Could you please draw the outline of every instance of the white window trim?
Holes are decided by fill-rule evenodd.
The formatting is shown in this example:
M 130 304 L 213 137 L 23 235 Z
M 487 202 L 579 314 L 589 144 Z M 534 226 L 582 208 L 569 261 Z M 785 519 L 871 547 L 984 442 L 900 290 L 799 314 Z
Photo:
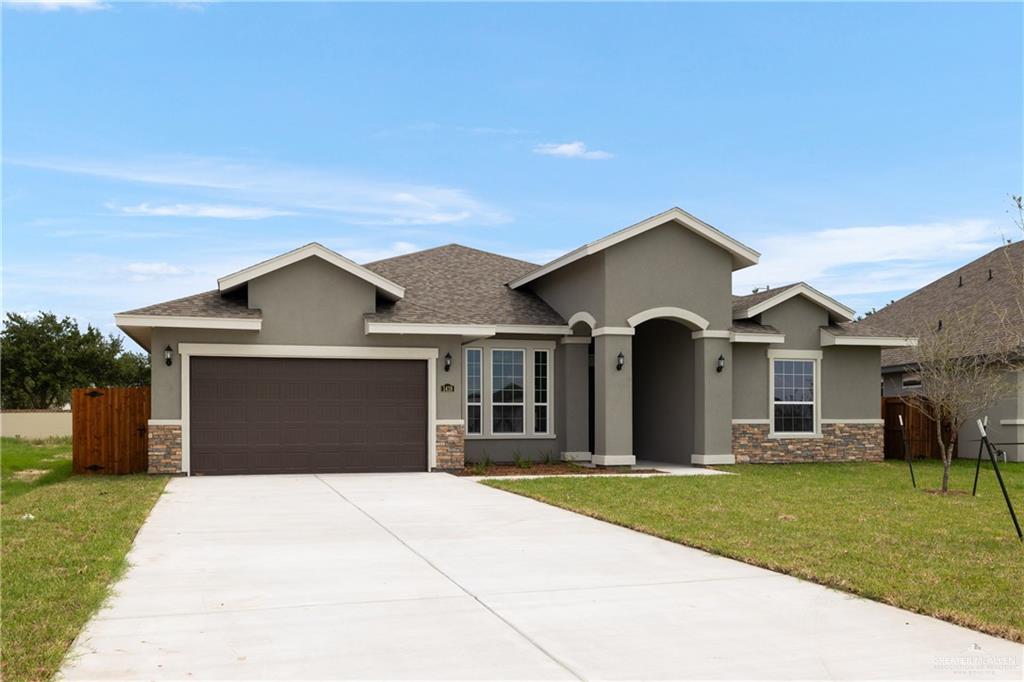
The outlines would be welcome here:
M 427 364 L 427 437 L 428 470 L 436 468 L 436 440 L 437 348 L 279 345 L 256 344 L 178 343 L 180 358 L 181 430 L 182 472 L 191 476 L 190 465 L 190 360 L 192 356 L 357 359 L 399 359 L 424 360 Z
M 505 437 L 526 436 L 529 432 L 528 413 L 527 409 L 530 402 L 527 395 L 528 373 L 525 348 L 494 347 L 489 350 L 488 357 L 488 366 L 490 370 L 488 374 L 488 388 L 487 433 L 496 437 Z M 522 403 L 494 403 L 494 356 L 495 352 L 519 352 L 523 359 L 523 398 Z M 493 411 L 496 406 L 515 406 L 521 405 L 523 409 L 523 430 L 519 432 L 506 432 L 496 433 L 493 428 Z
M 557 386 L 556 367 L 557 358 L 555 352 L 559 342 L 553 340 L 543 341 L 515 341 L 507 339 L 492 340 L 484 339 L 473 342 L 468 348 L 480 348 L 483 352 L 482 360 L 483 384 L 482 434 L 466 434 L 466 440 L 556 440 L 556 390 Z M 492 368 L 490 364 L 490 354 L 492 350 L 507 350 L 524 351 L 524 385 L 525 411 L 524 424 L 525 432 L 520 434 L 497 434 L 492 432 L 492 393 L 493 389 Z M 548 419 L 549 431 L 545 434 L 533 434 L 533 395 L 532 391 L 534 372 L 531 353 L 537 350 L 548 351 L 548 388 L 549 392 Z
M 552 353 L 546 349 L 531 349 L 531 372 L 534 376 L 532 377 L 531 386 L 533 393 L 533 399 L 530 411 L 531 428 L 530 433 L 535 436 L 546 436 L 550 434 L 551 430 L 551 385 Z M 543 353 L 545 356 L 545 364 L 547 373 L 546 377 L 545 396 L 545 401 L 541 403 L 536 402 L 535 394 L 536 394 L 536 353 Z M 545 406 L 547 428 L 543 431 L 538 431 L 535 424 L 536 416 L 536 407 Z
M 769 438 L 785 439 L 790 438 L 822 438 L 820 409 L 821 397 L 821 367 L 822 351 L 806 351 L 777 349 L 768 351 L 769 390 L 768 395 L 769 423 Z M 774 364 L 775 360 L 796 360 L 813 362 L 813 408 L 814 430 L 810 432 L 776 432 L 775 427 L 774 371 Z
M 464 409 L 463 414 L 466 426 L 465 436 L 483 436 L 485 423 L 484 408 L 484 360 L 485 356 L 484 349 L 480 347 L 473 346 L 464 348 L 463 367 L 463 403 Z M 468 399 L 469 395 L 468 374 L 469 365 L 468 356 L 471 351 L 479 352 L 480 356 L 480 391 L 480 398 L 478 403 L 470 403 Z M 470 433 L 468 430 L 469 421 L 468 410 L 471 405 L 479 405 L 480 409 L 480 433 Z

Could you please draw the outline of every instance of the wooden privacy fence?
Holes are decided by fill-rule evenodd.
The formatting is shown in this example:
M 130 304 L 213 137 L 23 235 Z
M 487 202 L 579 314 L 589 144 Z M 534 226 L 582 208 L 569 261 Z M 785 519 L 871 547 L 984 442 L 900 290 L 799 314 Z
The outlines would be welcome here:
M 147 443 L 147 426 L 150 415 L 150 387 L 118 387 L 114 388 L 81 388 L 72 390 L 73 469 L 75 473 L 123 474 L 145 472 L 148 466 Z
M 903 416 L 904 426 L 907 432 L 912 458 L 933 458 L 942 459 L 936 435 L 935 424 L 928 416 L 916 407 L 908 404 L 898 397 L 883 397 L 881 406 L 884 423 L 884 455 L 887 459 L 891 458 L 904 459 L 905 449 L 898 416 Z

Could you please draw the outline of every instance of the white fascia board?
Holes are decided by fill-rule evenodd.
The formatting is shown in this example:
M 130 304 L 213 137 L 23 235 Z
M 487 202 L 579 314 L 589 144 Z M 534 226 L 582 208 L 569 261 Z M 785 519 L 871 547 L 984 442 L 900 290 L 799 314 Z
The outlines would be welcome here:
M 785 334 L 752 333 L 736 332 L 730 332 L 730 341 L 733 343 L 753 343 L 776 344 L 780 344 L 785 342 Z
M 796 296 L 801 295 L 827 310 L 841 321 L 847 322 L 853 320 L 856 311 L 804 283 L 799 283 L 762 302 L 752 306 L 737 317 L 744 319 L 750 319 Z
M 600 327 L 592 331 L 592 337 L 597 337 L 605 335 L 632 336 L 635 336 L 635 328 L 631 327 Z
M 404 288 L 318 243 L 314 242 L 218 279 L 219 290 L 223 292 L 245 283 L 253 279 L 313 256 L 320 258 L 371 284 L 392 299 L 397 300 L 404 297 Z
M 829 346 L 868 346 L 893 348 L 898 347 L 913 347 L 918 345 L 918 339 L 914 337 L 884 337 L 850 336 L 834 335 L 824 329 L 820 331 L 820 345 L 824 347 Z
M 555 335 L 562 336 L 572 334 L 572 328 L 566 325 L 495 325 L 496 334 L 517 334 L 540 335 Z
M 695 217 L 678 208 L 673 208 L 576 249 L 525 275 L 509 283 L 510 288 L 515 289 L 586 256 L 592 255 L 670 221 L 674 221 L 714 243 L 729 252 L 732 256 L 734 270 L 757 264 L 761 254 Z
M 727 330 L 702 330 L 691 332 L 691 339 L 716 338 L 727 339 L 731 338 L 731 333 Z
M 363 359 L 437 359 L 439 352 L 437 348 L 420 348 L 389 346 L 315 346 L 293 345 L 253 344 L 183 343 L 178 344 L 178 353 L 185 356 L 294 358 Z
M 502 334 L 546 335 L 563 336 L 571 333 L 570 327 L 563 325 L 471 325 L 449 324 L 401 323 L 376 322 L 367 321 L 364 324 L 366 334 L 405 334 L 428 335 L 452 335 L 472 337 L 489 337 Z
M 145 315 L 115 314 L 115 322 L 118 327 L 149 327 L 207 329 L 260 331 L 262 322 L 261 318 L 222 318 L 179 316 Z

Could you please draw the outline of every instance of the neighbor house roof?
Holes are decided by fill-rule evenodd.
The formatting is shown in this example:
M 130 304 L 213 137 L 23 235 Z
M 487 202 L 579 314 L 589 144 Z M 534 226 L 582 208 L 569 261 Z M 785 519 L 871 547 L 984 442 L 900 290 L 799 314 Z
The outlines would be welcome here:
M 866 325 L 892 333 L 921 334 L 937 328 L 939 320 L 946 319 L 957 313 L 966 313 L 974 309 L 992 321 L 978 340 L 977 355 L 1008 350 L 1016 346 L 1024 329 L 1024 312 L 1022 308 L 1022 276 L 1024 272 L 1024 241 L 1000 247 L 870 315 L 857 325 Z M 904 347 L 882 351 L 882 367 L 891 367 L 913 363 L 913 353 Z
M 533 292 L 512 289 L 504 283 L 537 268 L 535 264 L 455 244 L 443 246 L 366 264 L 366 268 L 382 276 L 400 283 L 405 287 L 405 298 L 379 309 L 376 314 L 367 316 L 368 321 L 390 323 L 478 325 L 566 325 L 565 320 Z
M 719 246 L 731 254 L 733 263 L 733 270 L 755 265 L 758 261 L 760 254 L 754 250 L 679 208 L 675 207 L 668 210 L 582 246 L 542 266 L 537 266 L 509 281 L 509 287 L 516 289 L 582 258 L 589 256 L 669 222 L 674 222 Z

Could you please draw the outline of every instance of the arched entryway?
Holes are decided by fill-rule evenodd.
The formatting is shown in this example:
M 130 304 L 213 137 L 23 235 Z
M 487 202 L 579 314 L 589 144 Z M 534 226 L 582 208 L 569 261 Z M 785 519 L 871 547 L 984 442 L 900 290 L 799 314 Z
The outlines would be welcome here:
M 659 308 L 634 315 L 629 321 L 635 332 L 632 340 L 633 356 L 632 390 L 633 432 L 633 450 L 637 459 L 690 464 L 695 448 L 694 434 L 695 370 L 695 343 L 692 332 L 706 329 L 708 324 L 705 319 L 691 312 L 673 308 Z

